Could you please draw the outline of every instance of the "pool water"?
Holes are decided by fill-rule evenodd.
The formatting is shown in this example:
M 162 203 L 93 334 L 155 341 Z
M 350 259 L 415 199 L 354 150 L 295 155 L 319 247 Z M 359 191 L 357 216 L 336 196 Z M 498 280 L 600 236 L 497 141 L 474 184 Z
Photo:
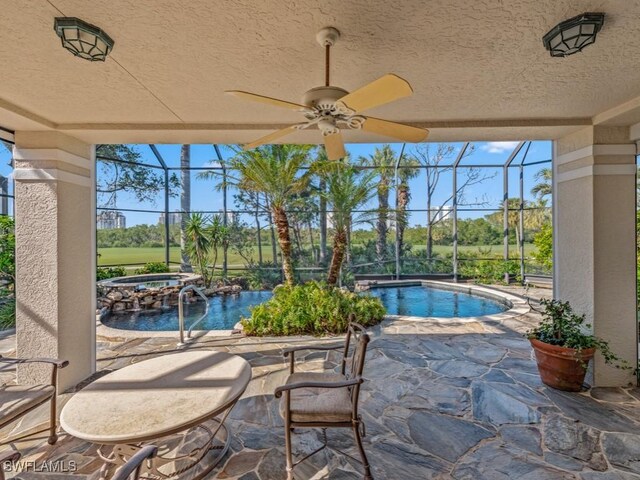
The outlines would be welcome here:
M 488 315 L 505 311 L 509 308 L 500 302 L 483 297 L 460 292 L 421 286 L 406 286 L 402 287 L 376 287 L 366 293 L 381 299 L 389 314 L 425 317 L 466 317 Z M 272 291 L 243 291 L 239 295 L 229 296 L 216 296 L 209 299 L 209 314 L 196 328 L 196 330 L 232 330 L 242 316 L 250 316 L 250 307 L 264 302 L 271 298 Z M 177 307 L 159 311 L 151 311 L 130 312 L 108 315 L 101 321 L 108 327 L 127 330 L 160 331 L 175 331 L 179 330 Z M 185 304 L 185 329 L 202 316 L 205 308 L 203 301 L 192 304 Z
M 242 316 L 249 316 L 251 306 L 262 303 L 272 297 L 272 291 L 242 291 L 240 295 L 216 296 L 209 299 L 209 312 L 207 317 L 197 326 L 195 330 L 231 330 Z M 151 311 L 129 312 L 122 314 L 113 314 L 103 319 L 102 323 L 109 327 L 127 330 L 162 331 L 179 331 L 177 307 L 161 311 Z M 205 308 L 204 302 L 199 302 L 192 304 L 185 304 L 185 331 L 194 322 L 200 318 L 204 312 Z
M 508 310 L 507 306 L 497 301 L 488 298 L 461 292 L 421 286 L 406 286 L 402 287 L 382 287 L 372 288 L 368 293 L 381 299 L 389 315 L 402 315 L 424 317 L 472 317 L 499 313 Z

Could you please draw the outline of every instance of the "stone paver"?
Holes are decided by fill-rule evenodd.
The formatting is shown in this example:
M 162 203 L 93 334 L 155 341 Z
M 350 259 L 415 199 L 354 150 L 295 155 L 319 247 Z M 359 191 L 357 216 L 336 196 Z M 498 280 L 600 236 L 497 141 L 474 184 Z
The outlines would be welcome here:
M 507 322 L 475 322 L 443 324 L 429 321 L 387 320 L 371 330 L 372 339 L 365 369 L 366 382 L 362 389 L 361 412 L 367 428 L 365 443 L 375 479 L 536 480 L 541 479 L 613 480 L 640 479 L 640 394 L 638 389 L 595 389 L 574 395 L 551 390 L 540 383 L 529 344 L 522 336 L 522 330 L 536 320 L 532 315 Z M 220 350 L 243 356 L 252 366 L 254 376 L 243 398 L 239 401 L 228 422 L 233 432 L 230 455 L 210 478 L 253 480 L 278 480 L 284 478 L 284 437 L 273 389 L 285 381 L 289 370 L 280 353 L 285 346 L 315 343 L 339 345 L 340 338 L 199 338 L 190 349 Z M 100 465 L 95 446 L 62 434 L 56 447 L 48 447 L 43 436 L 0 448 L 19 448 L 27 461 L 74 460 L 80 469 L 68 478 L 95 479 Z M 135 362 L 177 350 L 175 338 L 120 339 L 99 338 L 99 375 Z M 357 463 L 331 449 L 315 456 L 296 469 L 296 479 L 361 479 Z M 330 371 L 339 367 L 338 352 L 298 354 L 298 368 L 305 370 Z M 300 457 L 320 446 L 321 432 L 303 429 L 294 433 L 294 453 Z M 357 455 L 350 431 L 328 431 L 329 443 L 352 455 Z M 46 408 L 31 415 L 17 425 L 0 430 L 0 438 L 27 427 L 35 426 L 46 418 Z M 0 339 L 0 353 L 11 354 L 11 336 Z M 0 382 L 12 382 L 12 371 L 0 372 Z M 62 394 L 61 405 L 74 393 Z

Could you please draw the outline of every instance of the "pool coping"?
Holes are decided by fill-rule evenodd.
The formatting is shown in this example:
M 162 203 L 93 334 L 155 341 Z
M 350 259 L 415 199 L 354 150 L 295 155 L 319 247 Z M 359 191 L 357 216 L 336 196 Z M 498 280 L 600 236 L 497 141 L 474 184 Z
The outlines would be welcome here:
M 521 316 L 530 312 L 530 308 L 525 299 L 515 295 L 484 286 L 472 284 L 463 284 L 432 280 L 387 280 L 383 281 L 372 281 L 367 284 L 372 288 L 381 288 L 397 286 L 430 286 L 445 290 L 461 292 L 485 297 L 506 305 L 510 307 L 507 311 L 489 315 L 470 317 L 424 317 L 401 315 L 385 315 L 385 319 L 411 321 L 422 321 L 426 320 L 436 323 L 446 323 L 499 322 Z M 153 331 L 116 329 L 105 325 L 97 318 L 96 335 L 111 338 L 115 337 L 128 338 L 165 338 L 178 337 L 179 333 L 177 330 L 168 330 Z M 243 334 L 237 330 L 195 330 L 191 340 L 203 337 L 228 337 Z

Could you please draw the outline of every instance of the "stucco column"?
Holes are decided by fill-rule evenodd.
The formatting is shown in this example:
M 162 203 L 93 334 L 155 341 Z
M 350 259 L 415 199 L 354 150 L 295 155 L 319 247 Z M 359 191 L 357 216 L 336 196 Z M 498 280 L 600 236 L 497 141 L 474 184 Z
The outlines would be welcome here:
M 608 341 L 613 351 L 635 367 L 637 360 L 638 339 L 636 313 L 636 252 L 635 227 L 636 177 L 635 144 L 630 143 L 628 127 L 597 127 L 587 128 L 556 141 L 554 147 L 554 296 L 559 299 L 569 301 L 578 313 L 585 313 L 596 335 Z M 635 380 L 630 371 L 619 370 L 604 364 L 602 357 L 597 355 L 594 363 L 593 386 L 623 386 Z
M 63 390 L 81 381 L 95 371 L 95 180 L 94 148 L 75 139 L 55 132 L 16 132 L 14 152 L 15 170 L 16 298 L 17 302 L 16 323 L 17 352 L 20 357 L 54 357 L 69 360 L 70 366 L 60 371 L 59 388 Z M 37 366 L 21 366 L 18 370 L 18 382 L 26 384 L 49 382 L 50 368 Z

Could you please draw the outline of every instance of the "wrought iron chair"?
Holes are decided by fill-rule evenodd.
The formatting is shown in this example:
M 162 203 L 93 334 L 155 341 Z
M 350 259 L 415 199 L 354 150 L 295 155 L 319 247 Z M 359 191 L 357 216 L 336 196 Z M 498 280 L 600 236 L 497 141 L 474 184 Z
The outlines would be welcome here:
M 361 457 L 359 460 L 334 447 L 330 447 L 364 465 L 365 479 L 372 479 L 369 463 L 362 444 L 362 438 L 365 434 L 365 427 L 358 409 L 360 387 L 363 382 L 362 376 L 369 337 L 364 327 L 350 320 L 345 342 L 340 373 L 302 372 L 295 372 L 295 352 L 302 350 L 334 350 L 340 347 L 328 346 L 306 347 L 302 346 L 285 349 L 284 356 L 290 358 L 290 374 L 285 384 L 275 390 L 275 397 L 280 399 L 280 412 L 285 422 L 285 439 L 287 479 L 293 480 L 293 468 L 327 447 L 326 428 L 351 428 Z M 294 463 L 292 457 L 291 434 L 294 429 L 303 427 L 321 428 L 324 442 L 322 446 L 300 460 Z
M 134 455 L 121 467 L 117 470 L 110 480 L 137 480 L 140 478 L 143 462 L 156 456 L 158 448 L 153 445 L 147 445 L 141 449 Z M 5 480 L 4 472 L 7 470 L 6 466 L 8 462 L 14 463 L 18 461 L 21 456 L 19 452 L 15 451 L 8 451 L 0 456 L 0 480 Z M 42 474 L 43 480 L 45 480 L 48 474 Z
M 43 363 L 52 365 L 51 384 L 25 386 L 17 385 L 10 385 L 0 389 L 0 429 L 20 418 L 50 400 L 50 415 L 48 444 L 53 445 L 57 442 L 56 425 L 56 395 L 58 370 L 67 366 L 69 362 L 65 360 L 52 359 L 46 358 L 23 359 L 9 358 L 0 356 L 0 363 L 20 364 Z

